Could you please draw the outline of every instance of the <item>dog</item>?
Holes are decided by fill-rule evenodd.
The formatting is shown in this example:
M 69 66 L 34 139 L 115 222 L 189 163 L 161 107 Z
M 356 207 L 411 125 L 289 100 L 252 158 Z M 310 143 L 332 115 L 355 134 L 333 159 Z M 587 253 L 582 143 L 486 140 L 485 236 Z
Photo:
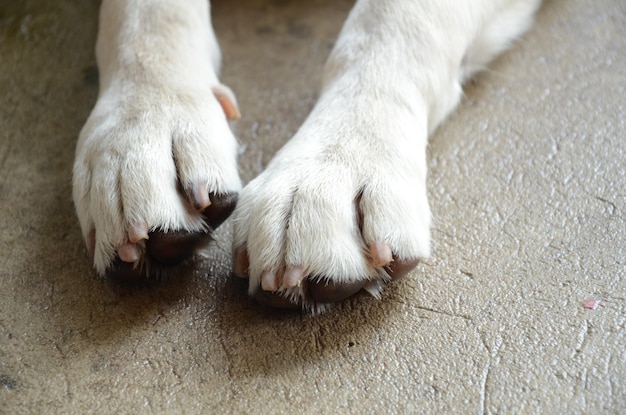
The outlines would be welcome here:
M 530 28 L 541 0 L 356 0 L 323 70 L 323 84 L 318 102 L 294 137 L 278 153 L 263 172 L 243 189 L 237 170 L 237 142 L 227 122 L 240 116 L 234 93 L 219 81 L 220 51 L 211 23 L 210 4 L 205 0 L 102 0 L 96 50 L 100 82 L 99 98 L 79 136 L 73 172 L 73 197 L 82 233 L 97 273 L 122 280 L 152 278 L 186 260 L 229 215 L 234 214 L 233 274 L 248 279 L 249 293 L 260 302 L 274 307 L 300 307 L 317 312 L 364 289 L 377 297 L 387 282 L 400 278 L 430 254 L 430 213 L 426 189 L 426 139 L 459 103 L 463 84 Z

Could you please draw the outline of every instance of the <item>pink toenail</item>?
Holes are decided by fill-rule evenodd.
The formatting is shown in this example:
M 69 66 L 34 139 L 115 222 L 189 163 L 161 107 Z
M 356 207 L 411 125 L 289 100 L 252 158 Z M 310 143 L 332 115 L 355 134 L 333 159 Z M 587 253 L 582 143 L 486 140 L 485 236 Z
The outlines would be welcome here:
M 129 263 L 134 263 L 138 261 L 141 257 L 141 253 L 139 248 L 136 244 L 127 243 L 118 247 L 117 251 L 120 259 L 124 262 Z
M 370 244 L 370 253 L 372 260 L 372 264 L 376 267 L 381 267 L 389 265 L 393 260 L 391 248 L 389 244 L 378 241 Z
M 195 210 L 199 212 L 203 211 L 211 205 L 211 201 L 209 197 L 207 186 L 202 184 L 195 184 L 191 190 L 189 195 L 190 199 L 190 202 Z
M 285 271 L 282 280 L 282 288 L 292 288 L 300 286 L 301 282 L 306 276 L 304 270 L 300 267 L 295 267 L 289 266 Z
M 273 271 L 264 271 L 261 277 L 261 287 L 264 291 L 268 291 L 273 292 L 277 291 L 279 286 L 279 279 L 277 274 Z
M 135 224 L 129 226 L 128 231 L 128 237 L 130 242 L 134 244 L 140 241 L 149 239 L 148 232 L 149 230 L 146 224 Z

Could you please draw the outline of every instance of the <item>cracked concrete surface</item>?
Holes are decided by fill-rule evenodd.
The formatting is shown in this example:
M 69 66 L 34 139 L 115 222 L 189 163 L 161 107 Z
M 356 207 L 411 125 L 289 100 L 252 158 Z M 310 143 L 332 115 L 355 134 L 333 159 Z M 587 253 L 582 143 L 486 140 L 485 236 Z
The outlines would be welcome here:
M 225 225 L 213 246 L 176 280 L 148 287 L 125 287 L 97 278 L 90 269 L 71 204 L 70 178 L 75 139 L 97 96 L 97 79 L 93 57 L 98 1 L 0 1 L 0 413 L 427 413 L 626 413 L 626 116 L 626 3 L 619 1 L 548 0 L 540 11 L 533 31 L 466 88 L 466 97 L 457 112 L 432 138 L 429 150 L 429 190 L 434 219 L 434 255 L 406 279 L 390 286 L 381 302 L 362 294 L 319 317 L 264 311 L 245 298 L 242 282 L 229 279 L 231 225 Z M 255 176 L 297 128 L 316 100 L 321 67 L 352 1 L 223 0 L 214 2 L 214 21 L 224 52 L 223 80 L 237 92 L 244 117 L 233 126 L 242 143 L 241 166 L 245 182 Z M 605 305 L 594 310 L 583 309 L 582 300 L 599 298 Z

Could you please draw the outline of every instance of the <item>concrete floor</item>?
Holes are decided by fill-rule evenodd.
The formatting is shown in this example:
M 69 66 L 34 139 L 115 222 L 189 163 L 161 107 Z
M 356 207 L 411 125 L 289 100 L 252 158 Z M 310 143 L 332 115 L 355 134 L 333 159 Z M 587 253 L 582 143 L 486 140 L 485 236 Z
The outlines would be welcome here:
M 176 280 L 148 287 L 124 287 L 101 279 L 92 274 L 73 211 L 70 181 L 75 139 L 97 96 L 97 77 L 93 57 L 98 1 L 0 1 L 0 414 L 73 413 L 469 413 L 626 414 L 626 47 L 626 2 L 620 1 L 549 0 L 540 11 L 534 30 L 467 88 L 464 103 L 431 140 L 429 192 L 434 218 L 434 255 L 407 278 L 389 287 L 381 302 L 362 294 L 319 317 L 263 310 L 245 297 L 243 283 L 229 278 L 231 226 L 225 224 L 212 248 Z M 315 101 L 320 69 L 352 1 L 221 0 L 214 3 L 214 22 L 224 50 L 223 80 L 237 92 L 244 117 L 233 125 L 242 143 L 241 168 L 245 182 L 255 176 L 299 125 Z M 592 311 L 581 306 L 584 299 L 600 299 L 605 304 Z

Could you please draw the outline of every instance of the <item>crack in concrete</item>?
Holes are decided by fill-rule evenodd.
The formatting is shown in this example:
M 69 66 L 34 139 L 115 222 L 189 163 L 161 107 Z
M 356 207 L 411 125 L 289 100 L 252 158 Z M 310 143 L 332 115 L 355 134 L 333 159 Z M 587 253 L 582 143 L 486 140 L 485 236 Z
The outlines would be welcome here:
M 437 314 L 445 315 L 451 317 L 457 318 L 461 318 L 468 321 L 471 321 L 471 317 L 464 315 L 460 314 L 456 314 L 449 312 L 423 306 L 414 305 L 413 307 L 419 310 L 430 312 Z
M 491 371 L 491 364 L 489 360 L 487 364 L 483 369 L 480 389 L 480 413 L 485 414 L 487 413 L 486 409 L 487 401 L 488 378 Z
M 481 377 L 479 405 L 480 405 L 480 413 L 485 414 L 489 392 L 488 384 L 489 374 L 491 373 L 492 365 L 492 360 L 497 354 L 502 342 L 495 346 L 494 350 L 489 346 L 485 337 L 471 316 L 461 314 L 457 314 L 419 305 L 412 305 L 416 309 L 455 318 L 460 318 L 466 321 L 467 323 L 477 335 L 485 351 L 486 357 L 486 362 L 482 370 Z
M 596 195 L 595 198 L 596 199 L 608 205 L 608 212 L 611 217 L 616 211 L 618 211 L 617 205 L 613 202 L 609 200 Z
M 495 344 L 491 347 L 489 345 L 485 335 L 480 329 L 472 317 L 467 316 L 466 320 L 478 336 L 485 351 L 486 357 L 486 362 L 481 373 L 481 378 L 479 399 L 480 411 L 481 414 L 486 414 L 488 410 L 486 410 L 489 393 L 489 377 L 492 370 L 492 363 L 496 357 L 502 343 L 502 338 L 498 337 Z
M 580 339 L 577 346 L 575 347 L 574 352 L 571 357 L 574 358 L 578 357 L 582 352 L 588 342 L 588 338 L 592 335 L 592 328 L 588 321 L 584 320 L 584 330 L 582 330 Z

